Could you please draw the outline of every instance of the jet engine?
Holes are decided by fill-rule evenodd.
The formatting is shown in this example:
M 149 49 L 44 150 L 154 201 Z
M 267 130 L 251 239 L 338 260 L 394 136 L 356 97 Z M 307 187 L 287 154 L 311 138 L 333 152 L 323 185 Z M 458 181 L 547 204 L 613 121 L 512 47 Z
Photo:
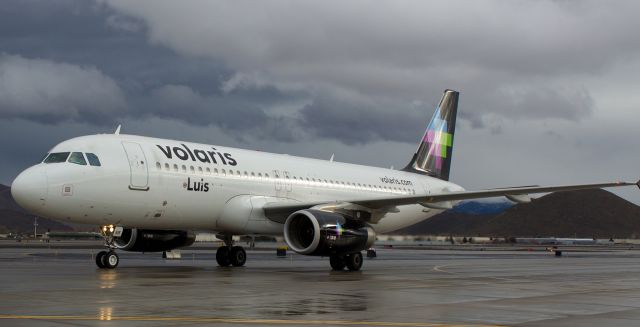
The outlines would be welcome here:
M 374 243 L 376 236 L 375 231 L 362 222 L 346 218 L 339 214 L 317 210 L 308 209 L 295 212 L 290 215 L 285 222 L 284 229 L 284 233 L 285 241 L 293 251 L 301 254 L 319 256 L 328 256 L 338 254 L 346 254 L 358 252 L 368 248 Z
M 124 228 L 121 236 L 114 238 L 114 243 L 117 248 L 127 251 L 142 252 L 152 252 L 169 251 L 174 249 L 191 245 L 195 242 L 196 237 L 194 233 L 183 231 L 149 230 L 133 229 Z

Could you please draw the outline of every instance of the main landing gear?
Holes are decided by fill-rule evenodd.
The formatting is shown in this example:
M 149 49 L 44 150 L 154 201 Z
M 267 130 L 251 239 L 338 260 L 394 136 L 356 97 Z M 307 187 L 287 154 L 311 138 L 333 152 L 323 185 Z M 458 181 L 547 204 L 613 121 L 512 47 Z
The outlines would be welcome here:
M 330 264 L 333 270 L 340 271 L 344 270 L 345 267 L 352 271 L 356 271 L 360 270 L 363 264 L 363 257 L 361 252 L 355 252 L 357 253 L 352 253 L 344 255 L 334 255 L 330 256 Z
M 96 256 L 96 264 L 99 268 L 104 269 L 113 269 L 117 267 L 119 263 L 119 258 L 115 251 L 114 238 L 115 227 L 112 224 L 107 226 L 101 226 L 100 230 L 105 242 L 105 245 L 108 249 L 108 251 L 100 251 Z
M 225 245 L 218 248 L 216 255 L 216 261 L 220 266 L 225 267 L 232 265 L 237 267 L 242 266 L 246 263 L 246 251 L 240 246 L 233 246 L 233 241 L 231 235 L 219 235 L 218 237 L 224 240 Z

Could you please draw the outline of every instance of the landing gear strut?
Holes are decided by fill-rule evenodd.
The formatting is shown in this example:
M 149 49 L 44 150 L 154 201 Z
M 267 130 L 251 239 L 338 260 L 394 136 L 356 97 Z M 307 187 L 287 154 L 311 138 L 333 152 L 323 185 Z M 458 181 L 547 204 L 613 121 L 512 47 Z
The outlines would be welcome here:
M 115 251 L 114 238 L 114 233 L 116 229 L 112 224 L 107 226 L 101 226 L 100 230 L 105 242 L 105 245 L 108 249 L 108 251 L 101 251 L 97 253 L 96 258 L 96 265 L 100 268 L 114 269 L 118 266 L 119 262 L 119 258 Z
M 231 235 L 219 235 L 218 237 L 224 240 L 225 245 L 218 248 L 216 255 L 216 261 L 220 266 L 225 267 L 232 265 L 237 267 L 242 266 L 246 263 L 246 251 L 240 246 L 233 246 L 233 241 Z
M 354 253 L 343 255 L 334 255 L 330 256 L 330 264 L 333 270 L 342 271 L 346 267 L 351 271 L 356 271 L 360 270 L 363 264 L 363 257 L 361 252 Z

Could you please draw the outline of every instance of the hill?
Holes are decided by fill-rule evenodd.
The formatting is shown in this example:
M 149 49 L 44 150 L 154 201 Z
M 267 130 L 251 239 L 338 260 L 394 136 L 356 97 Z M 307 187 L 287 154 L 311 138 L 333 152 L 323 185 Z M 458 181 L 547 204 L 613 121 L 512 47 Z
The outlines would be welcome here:
M 477 214 L 461 213 L 454 209 L 440 214 L 420 223 L 398 231 L 398 233 L 419 235 L 424 234 L 439 235 L 480 236 L 503 237 L 507 236 L 520 237 L 567 237 L 634 238 L 640 235 L 640 207 L 604 190 L 585 190 L 581 191 L 554 193 L 535 199 L 531 203 L 515 205 L 499 213 L 493 214 Z
M 490 202 L 486 201 L 465 201 L 460 203 L 450 210 L 451 212 L 467 214 L 476 215 L 488 215 L 499 214 L 512 207 L 514 203 L 504 200 L 506 201 L 494 201 Z
M 29 214 L 16 203 L 11 196 L 10 187 L 0 184 L 0 233 L 20 233 L 33 234 L 34 227 L 33 225 L 35 216 Z M 40 217 L 38 219 L 38 233 L 46 232 L 47 230 L 56 231 L 71 231 L 74 229 L 64 224 L 44 218 Z

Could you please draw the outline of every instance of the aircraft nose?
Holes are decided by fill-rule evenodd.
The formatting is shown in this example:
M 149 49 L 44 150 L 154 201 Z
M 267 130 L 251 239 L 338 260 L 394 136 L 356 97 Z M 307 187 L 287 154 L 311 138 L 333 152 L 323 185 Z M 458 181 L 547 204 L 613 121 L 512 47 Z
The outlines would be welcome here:
M 33 213 L 37 213 L 45 204 L 47 192 L 47 176 L 44 167 L 40 166 L 34 166 L 22 172 L 16 177 L 11 186 L 11 194 L 15 201 L 23 208 Z

